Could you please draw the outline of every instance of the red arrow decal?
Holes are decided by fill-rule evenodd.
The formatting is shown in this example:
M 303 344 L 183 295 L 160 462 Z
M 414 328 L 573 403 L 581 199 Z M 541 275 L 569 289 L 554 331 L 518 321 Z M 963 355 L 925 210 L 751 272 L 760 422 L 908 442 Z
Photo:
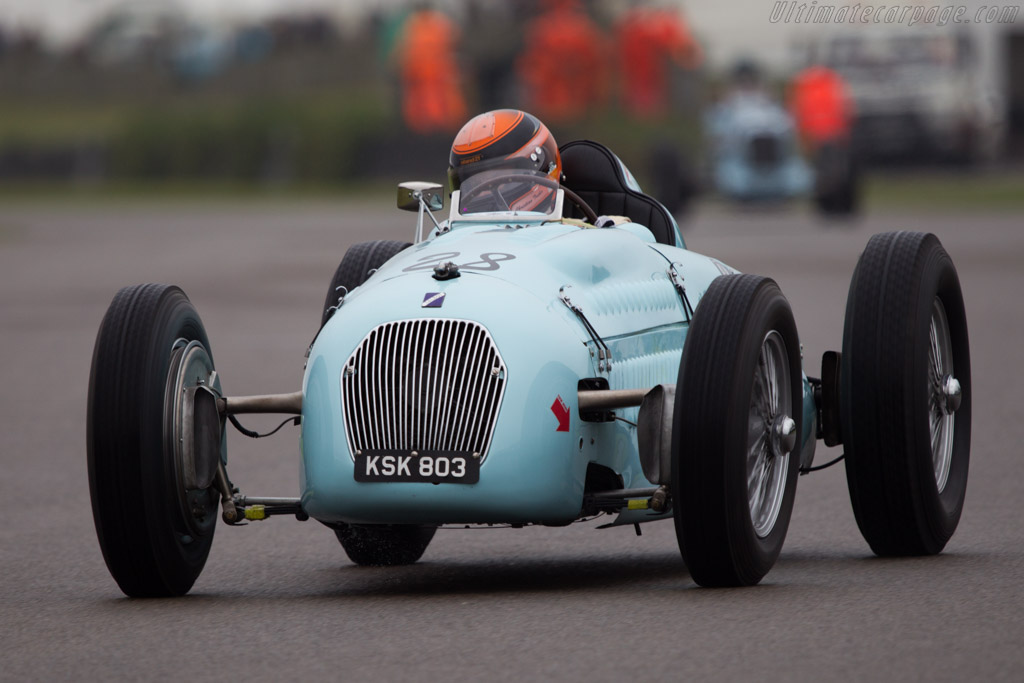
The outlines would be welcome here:
M 559 394 L 550 408 L 559 422 L 556 432 L 568 432 L 570 423 L 570 412 L 568 407 Z

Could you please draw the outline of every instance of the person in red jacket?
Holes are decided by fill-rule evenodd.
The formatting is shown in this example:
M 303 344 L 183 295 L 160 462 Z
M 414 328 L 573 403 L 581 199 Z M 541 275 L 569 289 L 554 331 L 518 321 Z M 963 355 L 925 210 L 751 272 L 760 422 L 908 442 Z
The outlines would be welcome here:
M 811 66 L 798 74 L 791 87 L 789 103 L 797 131 L 806 153 L 815 161 L 815 200 L 824 214 L 849 215 L 857 211 L 860 199 L 860 167 L 856 149 L 851 139 L 853 105 L 844 81 L 838 73 L 821 66 Z
M 648 118 L 664 114 L 667 107 L 668 79 L 669 68 L 673 63 L 688 69 L 694 68 L 699 64 L 701 52 L 681 14 L 673 9 L 648 7 L 638 4 L 625 12 L 617 24 L 616 28 L 620 57 L 623 105 L 628 112 L 637 117 Z
M 794 79 L 790 92 L 790 108 L 803 144 L 810 151 L 816 150 L 825 143 L 835 141 L 846 142 L 849 136 L 853 111 L 851 100 L 844 82 L 840 75 L 824 66 L 811 66 L 800 72 Z
M 545 9 L 528 24 L 525 31 L 524 50 L 518 62 L 518 71 L 530 109 L 552 121 L 565 121 L 579 118 L 589 108 L 604 101 L 606 77 L 605 42 L 600 30 L 582 9 L 578 0 L 547 0 Z
M 398 59 L 402 86 L 403 114 L 406 124 L 411 130 L 421 133 L 451 130 L 459 126 L 466 116 L 466 105 L 460 89 L 460 77 L 455 51 L 458 35 L 458 27 L 442 13 L 431 9 L 421 9 L 412 13 L 407 20 L 398 43 Z

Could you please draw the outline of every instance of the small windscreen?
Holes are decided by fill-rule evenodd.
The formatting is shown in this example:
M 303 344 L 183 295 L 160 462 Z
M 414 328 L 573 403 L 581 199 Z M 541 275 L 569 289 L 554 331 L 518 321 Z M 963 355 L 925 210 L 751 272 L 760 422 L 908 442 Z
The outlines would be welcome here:
M 460 194 L 459 215 L 498 213 L 534 213 L 542 215 L 550 214 L 555 209 L 557 197 L 558 184 L 547 175 L 536 171 L 503 169 L 482 172 L 469 177 L 462 182 Z

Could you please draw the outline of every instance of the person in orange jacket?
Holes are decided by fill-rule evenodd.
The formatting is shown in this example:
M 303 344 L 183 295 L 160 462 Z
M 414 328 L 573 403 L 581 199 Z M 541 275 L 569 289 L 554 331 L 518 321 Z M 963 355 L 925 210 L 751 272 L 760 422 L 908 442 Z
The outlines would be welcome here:
M 589 108 L 605 100 L 606 67 L 604 41 L 601 31 L 582 9 L 578 0 L 547 0 L 545 9 L 528 24 L 525 31 L 524 50 L 518 62 L 518 71 L 530 109 L 552 121 L 564 121 L 579 118 Z
M 701 51 L 681 14 L 673 9 L 648 7 L 641 4 L 636 4 L 623 14 L 616 27 L 620 56 L 623 105 L 628 112 L 637 117 L 648 118 L 663 114 L 667 108 L 668 72 L 671 62 L 689 69 L 695 68 L 701 60 Z
M 822 66 L 812 66 L 803 70 L 795 77 L 790 90 L 790 106 L 801 140 L 806 148 L 811 151 L 817 150 L 825 143 L 835 141 L 846 142 L 849 136 L 853 111 L 852 103 L 844 81 L 838 73 Z
M 398 45 L 398 60 L 402 84 L 403 116 L 408 127 L 415 132 L 426 133 L 456 129 L 466 117 L 466 104 L 460 89 L 460 77 L 455 51 L 459 32 L 457 26 L 440 11 L 424 8 L 413 12 L 406 21 Z
M 860 200 L 860 163 L 852 138 L 853 103 L 844 82 L 839 74 L 823 66 L 811 66 L 798 73 L 791 87 L 789 104 L 800 139 L 807 154 L 815 161 L 815 200 L 820 210 L 826 214 L 849 215 L 857 211 Z

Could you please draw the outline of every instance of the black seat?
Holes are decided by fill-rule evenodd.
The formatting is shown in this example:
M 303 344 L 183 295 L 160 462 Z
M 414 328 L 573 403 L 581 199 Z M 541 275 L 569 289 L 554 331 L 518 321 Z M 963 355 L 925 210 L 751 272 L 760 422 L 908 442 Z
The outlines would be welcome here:
M 624 174 L 623 167 L 617 158 L 607 147 L 589 140 L 580 140 L 567 143 L 559 149 L 565 178 L 564 185 L 577 194 L 599 215 L 620 215 L 649 228 L 658 243 L 676 246 L 674 220 L 662 204 L 650 197 L 629 187 Z M 567 200 L 564 212 L 568 217 L 583 218 L 582 212 Z

